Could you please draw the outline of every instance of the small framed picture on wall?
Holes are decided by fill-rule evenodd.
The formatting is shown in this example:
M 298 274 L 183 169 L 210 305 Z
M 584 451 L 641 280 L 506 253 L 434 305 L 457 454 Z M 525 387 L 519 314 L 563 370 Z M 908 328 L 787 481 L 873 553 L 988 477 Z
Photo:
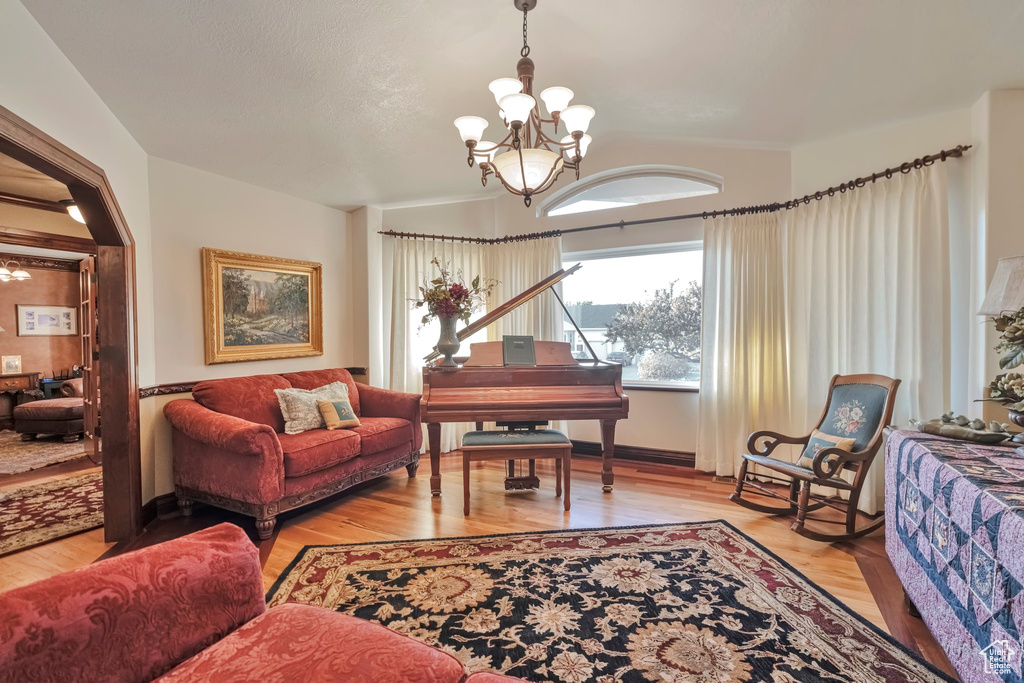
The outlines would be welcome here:
M 33 305 L 17 305 L 18 336 L 74 336 L 78 334 L 78 312 L 76 307 Z
M 0 356 L 0 371 L 3 374 L 17 374 L 22 372 L 22 356 L 18 355 L 13 355 L 9 356 Z

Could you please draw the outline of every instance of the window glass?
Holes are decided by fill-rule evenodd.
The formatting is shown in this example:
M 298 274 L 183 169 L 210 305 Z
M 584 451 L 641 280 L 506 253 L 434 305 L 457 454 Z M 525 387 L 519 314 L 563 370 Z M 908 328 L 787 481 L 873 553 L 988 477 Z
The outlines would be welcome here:
M 563 267 L 568 268 L 579 261 L 583 267 L 562 282 L 563 298 L 573 318 L 600 359 L 623 364 L 623 382 L 635 385 L 699 387 L 701 298 L 702 294 L 702 249 L 688 246 L 681 246 L 673 251 L 660 250 L 656 253 L 632 253 L 622 250 L 590 252 L 577 258 L 565 254 Z M 586 345 L 568 317 L 564 316 L 563 339 L 571 345 L 574 356 L 580 359 L 591 358 Z

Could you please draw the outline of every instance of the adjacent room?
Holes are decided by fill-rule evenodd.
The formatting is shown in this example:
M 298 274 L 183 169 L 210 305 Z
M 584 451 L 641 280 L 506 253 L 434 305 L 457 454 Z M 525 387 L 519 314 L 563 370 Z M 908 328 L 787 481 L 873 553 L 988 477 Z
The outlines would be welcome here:
M 780 1 L 644 0 L 623 4 L 560 0 L 129 2 L 123 0 L 0 0 L 0 543 L 0 681 L 597 681 L 1024 681 L 1024 5 L 1015 0 Z

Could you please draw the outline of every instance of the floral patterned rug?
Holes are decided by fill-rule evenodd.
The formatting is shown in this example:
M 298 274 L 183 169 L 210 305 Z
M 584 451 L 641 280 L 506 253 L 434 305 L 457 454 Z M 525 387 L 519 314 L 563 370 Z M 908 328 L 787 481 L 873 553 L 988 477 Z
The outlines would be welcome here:
M 74 443 L 65 443 L 60 436 L 44 435 L 31 442 L 21 442 L 21 435 L 13 431 L 0 431 L 0 475 L 10 475 L 29 471 L 78 458 L 85 457 L 84 445 L 81 441 Z
M 492 670 L 534 681 L 597 682 L 628 681 L 771 681 L 940 681 L 949 679 L 851 611 L 780 559 L 724 521 L 685 524 L 542 532 L 509 535 L 304 548 L 267 595 L 270 605 L 299 601 L 373 620 L 454 654 L 472 671 Z
M 98 471 L 89 474 L 59 480 L 0 494 L 0 555 L 4 555 L 77 533 L 101 526 L 103 522 L 102 474 Z

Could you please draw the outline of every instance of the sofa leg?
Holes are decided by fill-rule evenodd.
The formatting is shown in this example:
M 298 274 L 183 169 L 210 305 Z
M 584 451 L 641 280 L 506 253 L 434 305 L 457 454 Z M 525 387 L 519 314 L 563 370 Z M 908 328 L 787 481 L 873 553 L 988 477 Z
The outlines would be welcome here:
M 21 441 L 27 442 L 35 440 L 37 435 L 28 433 L 22 433 L 21 436 Z
M 419 462 L 417 461 L 406 465 L 407 472 L 409 477 L 415 477 L 417 473 Z
M 68 434 L 61 437 L 65 443 L 74 443 L 80 440 L 80 434 Z
M 259 540 L 267 540 L 271 538 L 276 522 L 276 516 L 263 519 L 256 519 L 256 527 L 258 534 Z
M 192 515 L 193 509 L 193 502 L 190 498 L 180 497 L 177 500 L 177 504 L 182 516 L 188 517 Z

